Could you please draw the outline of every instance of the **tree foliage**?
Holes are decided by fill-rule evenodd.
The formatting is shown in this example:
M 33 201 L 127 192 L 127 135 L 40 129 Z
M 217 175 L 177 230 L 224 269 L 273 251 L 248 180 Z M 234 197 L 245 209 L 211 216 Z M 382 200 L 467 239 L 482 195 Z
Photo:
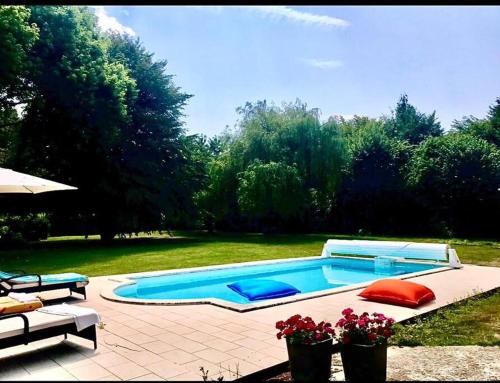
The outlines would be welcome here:
M 437 230 L 448 231 L 452 234 L 461 235 L 471 234 L 480 235 L 498 235 L 496 220 L 500 211 L 499 195 L 500 175 L 500 152 L 498 148 L 484 140 L 468 134 L 453 133 L 440 137 L 427 139 L 417 148 L 409 166 L 408 177 L 409 185 L 420 198 L 423 206 L 434 224 Z
M 393 137 L 406 140 L 413 144 L 418 144 L 426 138 L 430 136 L 440 136 L 443 132 L 440 124 L 437 120 L 434 112 L 428 115 L 417 111 L 415 107 L 409 103 L 407 95 L 402 95 L 397 104 L 392 116 L 386 122 L 386 128 L 389 134 Z
M 279 227 L 286 225 L 291 218 L 298 218 L 304 206 L 304 200 L 303 183 L 297 168 L 280 162 L 271 162 L 264 164 L 258 160 L 253 163 L 244 171 L 238 174 L 239 184 L 237 192 L 238 203 L 242 213 L 257 221 L 267 229 L 278 226 Z
M 452 130 L 470 134 L 477 137 L 481 138 L 498 146 L 500 146 L 500 98 L 497 98 L 496 102 L 490 106 L 488 116 L 483 119 L 479 119 L 473 116 L 463 117 L 462 120 L 455 120 L 452 125 Z
M 411 153 L 411 147 L 407 142 L 391 138 L 385 131 L 381 122 L 374 120 L 365 120 L 363 125 L 358 125 L 358 129 L 352 132 L 347 139 L 348 145 L 349 160 L 345 172 L 344 181 L 338 198 L 338 217 L 333 218 L 343 227 L 352 231 L 385 232 L 403 231 L 408 228 L 400 224 L 406 220 L 401 216 L 408 213 L 403 206 L 407 208 L 410 204 L 405 188 L 404 170 Z

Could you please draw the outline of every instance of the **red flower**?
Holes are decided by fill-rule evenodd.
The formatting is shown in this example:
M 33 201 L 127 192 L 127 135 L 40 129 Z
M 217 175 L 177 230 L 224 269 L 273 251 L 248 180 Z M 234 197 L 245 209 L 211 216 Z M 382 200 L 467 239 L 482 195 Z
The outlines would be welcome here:
M 277 339 L 281 339 L 283 335 L 283 334 L 284 333 L 280 332 L 276 334 L 277 338 Z
M 347 308 L 342 311 L 342 315 L 346 316 L 350 315 L 353 311 L 353 309 L 349 308 Z
M 285 325 L 284 321 L 280 321 L 276 322 L 276 329 L 282 330 L 283 328 L 284 330 Z
M 373 342 L 377 339 L 377 335 L 373 333 L 370 333 L 367 335 L 368 339 L 369 340 Z
M 360 328 L 364 328 L 367 327 L 367 322 L 363 319 L 361 319 L 357 321 L 357 323 Z

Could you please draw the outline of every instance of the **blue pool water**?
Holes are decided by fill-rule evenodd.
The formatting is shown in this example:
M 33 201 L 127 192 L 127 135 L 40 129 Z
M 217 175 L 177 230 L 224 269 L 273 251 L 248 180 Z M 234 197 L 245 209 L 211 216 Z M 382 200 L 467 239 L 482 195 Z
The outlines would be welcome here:
M 289 261 L 266 264 L 187 272 L 149 277 L 132 278 L 136 283 L 119 287 L 113 291 L 116 295 L 127 298 L 152 299 L 170 299 L 179 300 L 186 299 L 217 298 L 239 304 L 254 303 L 226 286 L 231 283 L 248 279 L 268 279 L 287 283 L 295 287 L 303 293 L 309 293 L 393 276 L 428 270 L 443 266 L 438 265 L 401 262 L 397 262 L 391 267 L 375 270 L 374 260 L 338 258 Z

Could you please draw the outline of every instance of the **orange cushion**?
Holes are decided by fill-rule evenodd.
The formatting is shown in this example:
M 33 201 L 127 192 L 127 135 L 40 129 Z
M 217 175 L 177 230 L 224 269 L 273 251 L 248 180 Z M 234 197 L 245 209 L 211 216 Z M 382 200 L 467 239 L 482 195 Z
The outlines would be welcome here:
M 420 284 L 408 281 L 396 279 L 384 279 L 375 282 L 366 288 L 358 295 L 369 300 L 378 302 L 411 307 L 415 307 L 431 301 L 435 299 L 435 296 L 432 290 L 427 287 Z

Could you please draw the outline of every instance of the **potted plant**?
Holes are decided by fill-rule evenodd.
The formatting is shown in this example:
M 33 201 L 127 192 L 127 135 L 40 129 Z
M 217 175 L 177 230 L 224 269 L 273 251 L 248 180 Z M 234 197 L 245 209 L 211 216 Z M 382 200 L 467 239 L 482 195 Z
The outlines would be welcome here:
M 352 308 L 347 308 L 342 311 L 343 316 L 335 325 L 340 328 L 338 340 L 341 345 L 341 355 L 345 378 L 348 381 L 356 382 L 365 381 L 373 381 L 382 382 L 386 381 L 387 351 L 387 339 L 393 335 L 392 325 L 394 324 L 394 319 L 385 317 L 385 315 L 377 313 L 370 315 L 366 312 L 359 315 L 354 314 Z
M 278 321 L 275 326 L 279 331 L 277 335 L 278 340 L 285 336 L 289 360 L 291 376 L 294 381 L 299 382 L 325 382 L 329 380 L 331 372 L 332 346 L 334 331 L 331 324 L 323 321 L 317 324 L 309 316 L 303 317 L 297 314 L 284 321 Z

